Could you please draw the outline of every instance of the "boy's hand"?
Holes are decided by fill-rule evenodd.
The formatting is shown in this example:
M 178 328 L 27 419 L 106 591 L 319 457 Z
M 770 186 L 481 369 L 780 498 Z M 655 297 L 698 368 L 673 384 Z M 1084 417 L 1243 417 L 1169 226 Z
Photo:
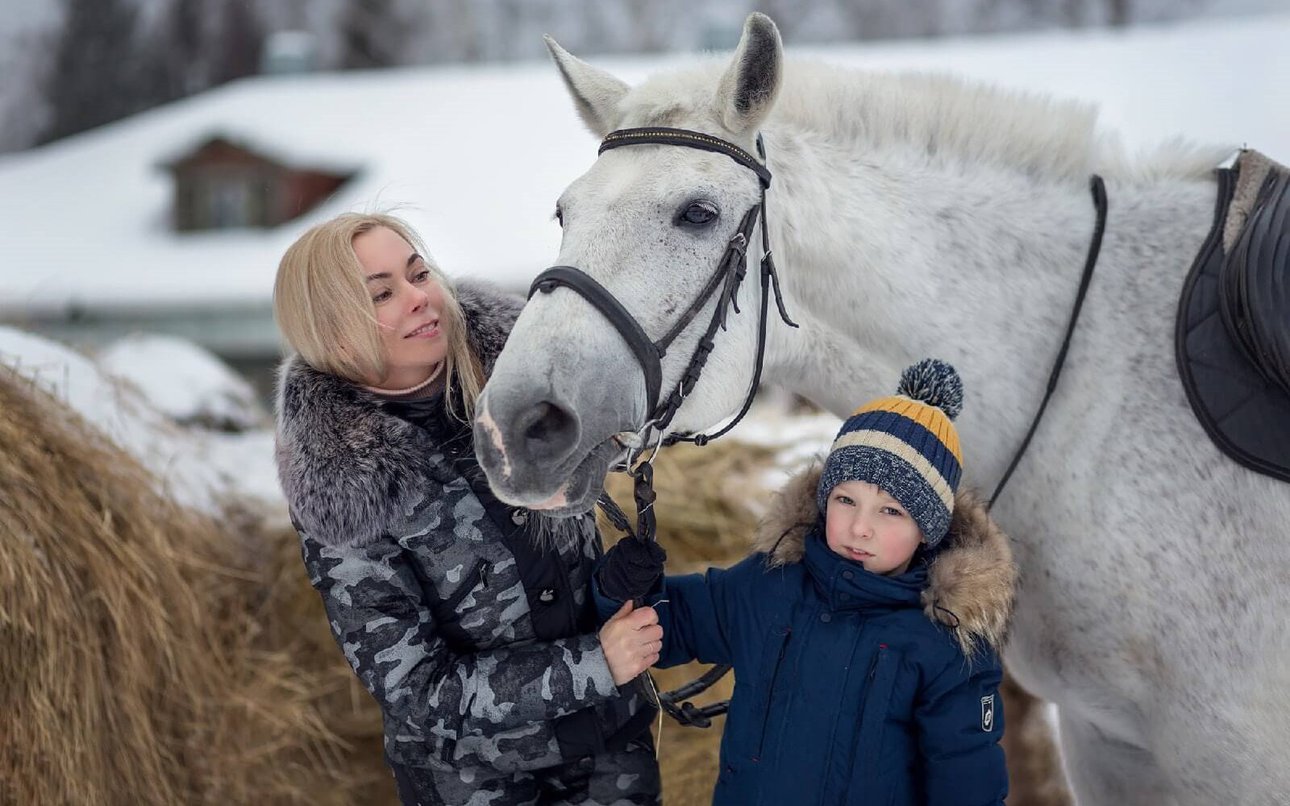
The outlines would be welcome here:
M 634 608 L 632 601 L 627 601 L 601 629 L 598 636 L 615 684 L 622 685 L 629 682 L 658 661 L 662 645 L 663 629 L 658 623 L 658 615 L 652 607 Z
M 663 575 L 666 552 L 656 541 L 627 537 L 620 540 L 605 553 L 597 578 L 602 594 L 615 601 L 624 601 L 641 599 L 652 590 Z

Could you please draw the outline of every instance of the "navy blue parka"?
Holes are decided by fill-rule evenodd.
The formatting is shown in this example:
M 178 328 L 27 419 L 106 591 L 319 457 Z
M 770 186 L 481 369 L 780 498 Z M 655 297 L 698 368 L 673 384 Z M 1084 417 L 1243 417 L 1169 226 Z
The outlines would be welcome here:
M 937 806 L 989 806 L 1004 802 L 1008 778 L 1001 746 L 1003 720 L 997 648 L 1008 622 L 1015 585 L 1015 569 L 1007 541 L 972 495 L 959 494 L 951 530 L 937 556 L 896 577 L 878 576 L 829 550 L 814 502 L 818 467 L 794 479 L 781 494 L 759 533 L 758 551 L 731 568 L 666 578 L 654 601 L 665 634 L 659 667 L 694 661 L 734 665 L 735 687 L 721 745 L 720 770 L 713 803 L 733 806 L 933 804 Z M 618 604 L 597 595 L 602 620 L 613 614 Z

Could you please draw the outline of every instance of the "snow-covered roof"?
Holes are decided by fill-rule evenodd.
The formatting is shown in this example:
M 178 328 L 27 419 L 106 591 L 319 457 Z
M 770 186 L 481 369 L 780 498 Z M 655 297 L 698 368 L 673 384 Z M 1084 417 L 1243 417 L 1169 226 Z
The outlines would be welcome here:
M 219 143 L 242 150 L 253 157 L 269 160 L 281 167 L 304 171 L 319 171 L 344 176 L 358 172 L 363 166 L 352 156 L 348 161 L 319 154 L 309 155 L 300 153 L 289 144 L 258 139 L 255 134 L 233 134 L 215 131 L 202 133 L 189 141 L 183 142 L 170 150 L 159 154 L 155 164 L 160 168 L 171 169 L 195 156 L 203 149 L 215 143 Z
M 280 254 L 306 226 L 344 210 L 394 209 L 420 231 L 448 273 L 485 276 L 519 288 L 556 257 L 560 233 L 551 218 L 555 198 L 595 157 L 596 142 L 579 121 L 551 64 L 508 65 L 249 78 L 38 149 L 0 158 L 0 315 L 51 312 L 67 307 L 150 306 L 197 299 L 222 303 L 267 301 Z M 789 46 L 789 54 L 807 54 L 841 64 L 876 69 L 949 70 L 995 83 L 1099 102 L 1105 126 L 1119 130 L 1128 145 L 1149 145 L 1179 135 L 1201 142 L 1253 146 L 1283 160 L 1290 156 L 1290 105 L 1277 101 L 1290 70 L 1290 13 L 1225 21 L 1208 20 L 1175 26 L 804 49 Z M 296 164 L 359 166 L 359 173 L 328 202 L 278 229 L 175 233 L 170 228 L 172 189 L 164 159 L 210 136 L 229 136 Z M 687 57 L 597 61 L 630 82 Z

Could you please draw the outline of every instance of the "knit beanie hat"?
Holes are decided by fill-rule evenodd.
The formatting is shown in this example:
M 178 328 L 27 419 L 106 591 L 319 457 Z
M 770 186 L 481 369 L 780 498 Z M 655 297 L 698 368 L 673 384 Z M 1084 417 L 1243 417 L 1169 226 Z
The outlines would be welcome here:
M 820 513 L 826 512 L 828 496 L 837 484 L 855 480 L 873 483 L 898 501 L 917 523 L 928 546 L 934 548 L 947 534 L 961 473 L 962 459 L 957 431 L 951 421 L 961 412 L 963 397 L 962 381 L 952 366 L 936 359 L 924 359 L 903 371 L 896 395 L 878 398 L 860 407 L 844 422 L 829 452 L 817 489 L 817 503 Z

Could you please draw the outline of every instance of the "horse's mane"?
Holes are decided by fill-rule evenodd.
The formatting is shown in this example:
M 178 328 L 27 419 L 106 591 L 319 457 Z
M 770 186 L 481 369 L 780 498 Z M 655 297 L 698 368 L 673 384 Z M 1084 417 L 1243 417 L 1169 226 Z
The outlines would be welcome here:
M 860 71 L 812 61 L 789 60 L 771 121 L 814 132 L 831 142 L 848 142 L 868 150 L 913 145 L 935 159 L 999 166 L 1057 180 L 1086 181 L 1090 173 L 1131 181 L 1204 177 L 1234 148 L 1227 146 L 1200 146 L 1176 138 L 1130 160 L 1116 134 L 1098 130 L 1096 106 L 1034 93 L 1007 90 L 945 74 Z M 687 111 L 708 105 L 726 63 L 714 61 L 701 67 L 654 77 L 633 91 L 630 103 L 634 112 L 661 126 L 678 121 Z

